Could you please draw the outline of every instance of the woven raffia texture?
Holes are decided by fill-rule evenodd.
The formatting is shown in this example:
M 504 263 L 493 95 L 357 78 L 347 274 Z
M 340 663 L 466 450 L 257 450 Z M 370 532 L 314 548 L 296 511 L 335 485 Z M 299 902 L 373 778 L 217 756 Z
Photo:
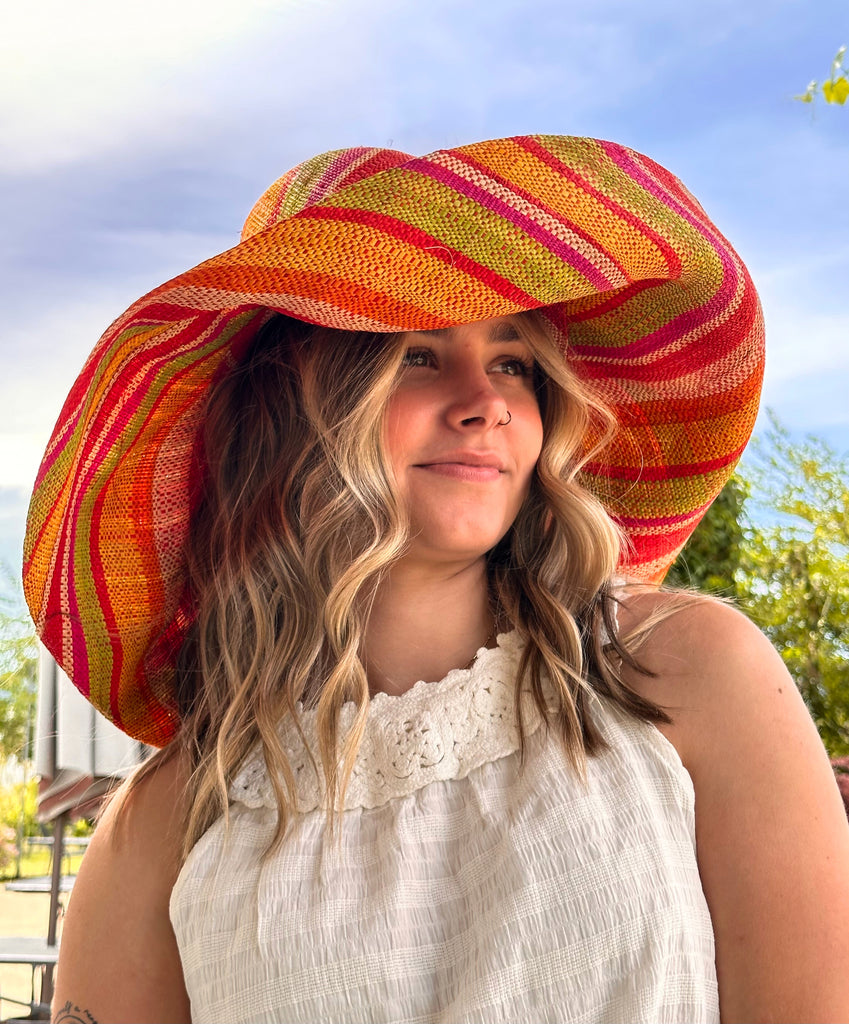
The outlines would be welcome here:
M 285 175 L 256 203 L 239 244 L 146 295 L 113 324 L 96 346 L 65 403 L 36 481 L 25 544 L 24 583 L 29 606 L 44 642 L 83 693 L 122 729 L 152 744 L 163 744 L 174 734 L 173 661 L 189 619 L 182 551 L 197 483 L 196 435 L 209 383 L 222 368 L 239 358 L 271 309 L 330 327 L 391 331 L 438 328 L 542 307 L 565 340 L 571 364 L 614 410 L 623 426 L 619 436 L 583 476 L 631 538 L 623 575 L 657 582 L 733 469 L 754 424 L 763 367 L 763 327 L 757 295 L 741 260 L 681 183 L 656 163 L 624 147 L 595 140 L 538 135 L 491 141 L 416 158 L 389 150 L 358 148 L 318 156 Z

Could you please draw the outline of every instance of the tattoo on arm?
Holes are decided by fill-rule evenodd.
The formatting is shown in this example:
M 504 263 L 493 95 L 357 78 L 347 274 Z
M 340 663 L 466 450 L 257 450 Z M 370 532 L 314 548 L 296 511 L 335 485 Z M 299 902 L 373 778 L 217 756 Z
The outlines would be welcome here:
M 99 1024 L 88 1010 L 79 1007 L 72 1004 L 71 1001 L 67 1001 L 63 1007 L 56 1011 L 53 1017 L 53 1024 Z

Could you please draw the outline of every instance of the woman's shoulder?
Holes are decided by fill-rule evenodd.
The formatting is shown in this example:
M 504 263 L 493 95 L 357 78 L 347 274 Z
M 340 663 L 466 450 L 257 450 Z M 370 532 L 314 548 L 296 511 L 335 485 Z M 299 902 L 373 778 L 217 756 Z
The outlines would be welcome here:
M 189 775 L 183 758 L 178 754 L 163 757 L 161 752 L 144 765 L 136 777 L 126 781 L 113 793 L 100 818 L 81 869 L 78 887 L 84 889 L 90 875 L 94 873 L 120 873 L 135 886 L 144 885 L 170 889 L 179 871 L 186 816 L 186 788 Z
M 694 783 L 699 868 L 715 931 L 723 1019 L 837 1020 L 849 1013 L 849 983 L 837 976 L 849 935 L 842 908 L 849 902 L 849 830 L 828 758 L 797 688 L 770 642 L 743 614 L 723 602 L 690 594 L 637 591 L 623 593 L 620 619 L 622 636 L 644 634 L 636 653 L 647 673 L 626 669 L 625 682 L 666 710 L 671 721 L 658 726 L 677 750 Z M 815 993 L 806 981 L 818 977 Z
M 187 773 L 180 756 L 159 759 L 134 785 L 119 793 L 105 811 L 83 861 L 65 917 L 54 1001 L 54 1012 L 67 1005 L 84 1009 L 96 1020 L 187 1020 L 189 1013 L 177 948 L 169 918 L 170 894 L 179 871 L 185 815 L 184 794 Z
M 105 809 L 98 828 L 109 827 L 119 829 L 121 825 L 131 830 L 165 825 L 185 808 L 185 795 L 190 772 L 182 752 L 161 750 L 154 754 L 137 775 L 123 784 Z
M 676 748 L 691 774 L 710 769 L 733 750 L 744 762 L 748 756 L 757 761 L 764 754 L 759 741 L 769 742 L 779 729 L 804 739 L 804 749 L 821 752 L 821 743 L 799 693 L 782 660 L 766 636 L 750 619 L 727 602 L 688 592 L 635 590 L 623 592 L 620 609 L 620 635 L 636 637 L 636 657 L 646 672 L 625 668 L 625 680 L 631 687 L 666 710 L 672 721 L 659 727 Z
M 622 635 L 645 636 L 640 649 L 643 656 L 658 662 L 668 662 L 667 668 L 675 667 L 682 655 L 694 652 L 714 657 L 727 655 L 729 643 L 736 652 L 753 646 L 765 650 L 771 646 L 755 624 L 729 601 L 691 591 L 659 589 L 640 585 L 626 585 L 617 592 L 619 628 Z
M 632 643 L 638 661 L 646 672 L 625 668 L 626 682 L 641 694 L 667 709 L 674 721 L 715 714 L 724 718 L 736 708 L 794 695 L 795 688 L 780 657 L 767 638 L 749 618 L 727 602 L 689 592 L 651 590 L 647 588 L 625 588 L 620 597 L 619 614 L 620 636 Z

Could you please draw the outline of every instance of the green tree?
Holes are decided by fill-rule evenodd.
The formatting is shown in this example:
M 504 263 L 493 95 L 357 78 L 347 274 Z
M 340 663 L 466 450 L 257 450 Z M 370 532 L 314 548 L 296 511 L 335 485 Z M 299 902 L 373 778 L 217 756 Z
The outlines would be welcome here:
M 849 464 L 821 439 L 809 438 L 800 443 L 793 440 L 773 416 L 769 428 L 754 445 L 754 459 L 748 469 L 752 489 L 750 522 L 744 533 L 740 571 L 737 578 L 739 604 L 767 634 L 785 661 L 815 721 L 824 742 L 832 757 L 849 755 L 849 575 L 846 570 L 849 553 Z
M 37 660 L 38 652 L 33 624 L 25 610 L 19 583 L 5 567 L 0 566 L 0 579 L 3 588 L 0 594 L 0 758 L 23 757 L 28 750 L 29 731 L 34 721 L 37 686 Z
M 828 104 L 844 105 L 849 97 L 849 79 L 847 75 L 848 68 L 844 65 L 847 53 L 847 46 L 841 46 L 832 62 L 829 77 L 824 82 L 819 83 L 815 80 L 810 82 L 805 92 L 795 97 L 802 102 L 811 103 L 821 94 Z
M 728 481 L 698 526 L 671 568 L 665 582 L 673 586 L 693 588 L 727 597 L 734 597 L 737 593 L 737 580 L 742 552 L 744 507 L 749 492 L 747 482 L 736 473 Z
M 37 818 L 37 805 L 38 785 L 36 777 L 32 777 L 25 782 L 19 782 L 0 788 L 0 826 L 12 829 L 15 833 L 21 826 L 21 831 L 24 836 L 38 835 L 39 829 Z

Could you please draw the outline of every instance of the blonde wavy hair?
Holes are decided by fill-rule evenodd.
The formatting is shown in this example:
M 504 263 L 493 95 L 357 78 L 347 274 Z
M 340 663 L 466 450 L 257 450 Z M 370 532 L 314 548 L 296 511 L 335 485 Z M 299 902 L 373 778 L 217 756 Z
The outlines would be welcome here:
M 221 380 L 210 394 L 203 443 L 208 472 L 206 490 L 195 518 L 187 557 L 197 616 L 177 664 L 181 730 L 171 746 L 157 753 L 132 780 L 127 793 L 165 758 L 180 752 L 191 769 L 183 857 L 217 818 L 228 813 L 228 786 L 251 749 L 261 744 L 279 812 L 272 850 L 283 840 L 296 803 L 294 778 L 278 729 L 287 715 L 298 723 L 298 705 L 314 708 L 330 828 L 341 806 L 368 715 L 369 687 L 360 653 L 375 588 L 409 541 L 406 512 L 398 500 L 383 443 L 384 415 L 405 351 L 404 336 L 334 331 L 275 315 L 259 332 L 247 357 Z M 640 669 L 632 646 L 617 635 L 612 581 L 623 540 L 599 501 L 580 485 L 580 468 L 615 432 L 612 414 L 575 378 L 540 315 L 526 312 L 514 320 L 532 351 L 545 439 L 529 494 L 511 530 L 486 557 L 493 609 L 526 639 L 516 687 L 516 706 L 524 750 L 520 692 L 527 685 L 549 728 L 555 729 L 576 771 L 605 745 L 590 713 L 594 693 L 602 694 L 639 719 L 664 722 L 668 716 L 622 682 L 622 665 Z M 351 729 L 340 736 L 340 709 L 349 700 L 358 707 Z M 554 694 L 554 704 L 544 696 L 543 679 Z

